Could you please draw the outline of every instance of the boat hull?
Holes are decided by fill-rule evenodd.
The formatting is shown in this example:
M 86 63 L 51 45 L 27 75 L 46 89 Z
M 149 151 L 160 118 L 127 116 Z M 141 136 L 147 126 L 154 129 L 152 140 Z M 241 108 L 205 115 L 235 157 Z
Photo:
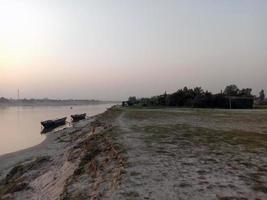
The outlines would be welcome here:
M 75 122 L 82 120 L 86 118 L 86 113 L 83 114 L 71 115 L 72 121 Z
M 65 118 L 62 118 L 54 120 L 49 120 L 41 122 L 41 123 L 45 130 L 46 129 L 53 129 L 62 125 L 65 125 L 66 123 L 66 121 L 67 117 L 63 117 Z

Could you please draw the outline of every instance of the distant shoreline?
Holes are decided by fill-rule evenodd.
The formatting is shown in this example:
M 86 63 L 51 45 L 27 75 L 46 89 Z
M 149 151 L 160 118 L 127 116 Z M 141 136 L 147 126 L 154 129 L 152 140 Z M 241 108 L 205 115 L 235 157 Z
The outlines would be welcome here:
M 15 100 L 2 100 L 2 102 L 0 98 L 0 106 L 72 106 L 91 105 L 95 105 L 120 103 L 119 101 L 107 101 L 89 100 L 62 100 L 44 99 L 33 99 Z

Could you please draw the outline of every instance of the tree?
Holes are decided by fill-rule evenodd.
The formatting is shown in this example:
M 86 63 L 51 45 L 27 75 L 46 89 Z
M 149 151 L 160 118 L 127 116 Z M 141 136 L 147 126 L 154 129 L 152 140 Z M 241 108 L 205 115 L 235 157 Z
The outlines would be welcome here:
M 228 96 L 237 96 L 239 94 L 239 90 L 237 86 L 233 84 L 232 85 L 226 86 L 225 91 L 224 89 L 224 94 Z
M 128 102 L 129 105 L 133 105 L 137 103 L 137 100 L 135 96 L 131 96 L 133 97 L 129 97 Z
M 200 96 L 204 94 L 204 92 L 202 88 L 200 87 L 196 87 L 193 89 L 196 96 Z
M 245 88 L 241 90 L 240 89 L 239 95 L 242 96 L 248 96 L 246 97 L 251 96 L 253 95 L 251 95 L 252 89 L 250 88 Z
M 265 95 L 264 90 L 261 90 L 259 94 L 260 103 L 261 101 L 262 103 L 265 99 Z
M 166 104 L 167 95 L 166 91 L 164 94 L 157 97 L 157 104 L 163 106 L 167 105 Z
M 9 100 L 3 97 L 0 98 L 0 103 L 5 103 L 9 102 Z

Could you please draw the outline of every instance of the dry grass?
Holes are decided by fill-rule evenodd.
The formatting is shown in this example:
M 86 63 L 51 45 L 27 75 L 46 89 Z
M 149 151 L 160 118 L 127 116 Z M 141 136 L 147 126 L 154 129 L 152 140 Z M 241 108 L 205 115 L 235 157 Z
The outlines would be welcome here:
M 128 175 L 124 183 L 126 186 L 121 191 L 121 196 L 126 198 L 130 195 L 132 199 L 154 198 L 159 199 L 164 196 L 168 199 L 210 199 L 246 199 L 261 199 L 267 195 L 267 159 L 267 135 L 263 133 L 266 129 L 267 112 L 263 110 L 258 111 L 250 110 L 231 110 L 189 109 L 125 109 L 119 128 L 127 133 L 121 141 L 129 155 L 129 168 L 125 170 Z M 164 190 L 163 194 L 157 191 L 162 189 L 157 185 L 165 185 L 169 185 Z

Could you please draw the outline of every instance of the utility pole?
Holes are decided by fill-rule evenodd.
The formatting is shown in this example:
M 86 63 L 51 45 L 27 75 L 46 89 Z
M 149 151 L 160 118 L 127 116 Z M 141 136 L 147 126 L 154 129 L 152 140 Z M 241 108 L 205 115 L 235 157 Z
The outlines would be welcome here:
M 20 90 L 18 88 L 17 95 L 17 100 L 20 100 Z

